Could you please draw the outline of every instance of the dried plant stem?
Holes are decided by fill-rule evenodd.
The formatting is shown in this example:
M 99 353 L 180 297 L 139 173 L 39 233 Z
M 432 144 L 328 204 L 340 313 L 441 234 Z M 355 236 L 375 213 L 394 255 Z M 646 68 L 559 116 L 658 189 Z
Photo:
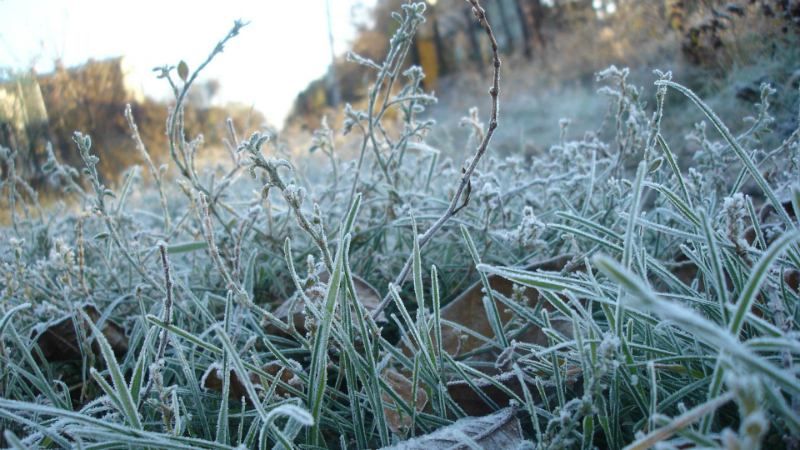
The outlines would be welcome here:
M 493 64 L 493 81 L 489 93 L 491 100 L 491 113 L 488 128 L 475 153 L 466 168 L 462 170 L 462 175 L 455 193 L 445 211 L 419 239 L 419 247 L 423 248 L 446 222 L 455 215 L 468 204 L 470 197 L 470 180 L 479 162 L 486 152 L 493 135 L 498 125 L 499 94 L 500 90 L 499 84 L 500 78 L 499 74 L 501 63 L 498 52 L 498 44 L 484 9 L 480 4 L 479 0 L 467 0 L 473 8 L 473 12 L 489 38 L 491 44 Z M 413 261 L 413 253 L 408 258 L 393 284 L 400 287 L 406 279 L 412 267 Z M 373 319 L 377 318 L 391 301 L 391 295 L 387 294 L 372 314 Z
M 167 125 L 167 132 L 170 154 L 181 174 L 191 183 L 193 188 L 208 196 L 210 201 L 209 208 L 211 212 L 224 227 L 226 232 L 231 233 L 229 225 L 222 217 L 216 206 L 220 192 L 215 195 L 199 182 L 194 162 L 194 154 L 197 145 L 195 141 L 187 142 L 184 133 L 184 115 L 185 101 L 190 88 L 201 71 L 219 54 L 223 52 L 225 44 L 231 39 L 238 35 L 240 31 L 247 23 L 237 19 L 233 26 L 225 37 L 217 43 L 213 50 L 207 57 L 184 81 L 184 86 L 180 90 L 170 74 L 172 67 L 166 66 L 155 69 L 160 72 L 159 77 L 167 80 L 171 87 L 176 100 L 175 107 L 168 116 Z
M 183 88 L 179 89 L 170 76 L 167 68 L 162 69 L 162 76 L 167 79 L 171 86 L 176 99 L 176 104 L 172 114 L 168 117 L 167 132 L 169 139 L 169 144 L 170 154 L 183 175 L 187 178 L 193 180 L 193 168 L 186 154 L 186 143 L 183 134 L 183 112 L 184 102 L 191 86 L 199 74 L 218 54 L 222 52 L 226 43 L 232 38 L 238 35 L 241 29 L 247 24 L 237 19 L 232 28 L 224 38 L 218 42 L 213 51 L 209 54 L 204 62 L 199 65 L 185 81 Z M 178 158 L 177 149 L 182 151 L 183 160 Z
M 200 218 L 206 241 L 208 245 L 208 250 L 213 262 L 217 267 L 226 283 L 226 288 L 239 294 L 241 290 L 238 283 L 234 279 L 227 267 L 222 257 L 216 244 L 213 225 L 210 214 L 210 206 L 208 198 L 205 194 L 200 194 Z
M 169 339 L 169 333 L 167 328 L 171 324 L 173 301 L 173 284 L 169 262 L 167 255 L 166 244 L 162 241 L 158 245 L 165 281 L 165 292 L 162 321 L 168 326 L 162 329 L 155 359 L 156 368 L 158 363 L 165 355 L 167 346 Z M 152 374 L 141 398 L 146 398 L 153 386 L 155 378 Z
M 171 323 L 173 300 L 172 296 L 173 288 L 170 265 L 167 255 L 166 244 L 162 241 L 159 245 L 159 249 L 165 280 L 165 290 L 166 290 L 164 303 L 163 320 L 165 324 L 170 325 Z M 168 332 L 166 328 L 162 330 L 157 356 L 157 360 L 158 360 L 164 357 L 168 340 Z
M 76 224 L 77 258 L 79 279 L 80 287 L 85 294 L 89 292 L 86 281 L 85 272 L 86 267 L 85 260 L 85 256 L 84 225 L 84 217 L 80 216 Z
M 386 143 L 387 136 L 380 123 L 383 116 L 392 104 L 391 99 L 392 89 L 401 71 L 402 66 L 410 50 L 410 41 L 401 45 L 391 47 L 383 65 L 375 68 L 379 69 L 375 82 L 369 91 L 369 97 L 367 109 L 367 127 L 360 123 L 357 124 L 363 134 L 363 138 L 355 173 L 349 197 L 348 204 L 352 204 L 355 197 L 360 179 L 361 170 L 367 147 L 371 147 L 383 175 L 390 186 L 395 187 L 395 182 L 389 173 L 391 158 L 391 154 L 386 161 L 381 154 L 381 145 L 376 136 L 376 130 L 381 132 Z M 412 35 L 416 32 L 416 24 L 409 22 L 407 32 Z M 382 94 L 383 96 L 382 106 L 377 107 Z M 405 98 L 397 100 L 405 101 Z
M 735 398 L 732 393 L 727 393 L 698 406 L 673 419 L 670 423 L 661 428 L 654 430 L 637 441 L 625 447 L 625 450 L 642 450 L 651 448 L 660 442 L 664 441 L 691 424 L 699 420 L 707 414 L 714 411 Z
M 263 169 L 267 174 L 271 185 L 278 188 L 287 203 L 294 213 L 297 222 L 300 227 L 312 240 L 319 249 L 323 258 L 323 261 L 328 271 L 333 271 L 333 261 L 324 231 L 321 226 L 317 227 L 308 219 L 302 209 L 301 204 L 289 191 L 289 186 L 283 179 L 278 171 L 278 166 L 285 163 L 265 159 L 260 152 L 261 143 L 249 143 L 244 146 L 250 154 L 253 166 Z
M 152 175 L 158 189 L 160 201 L 164 217 L 164 228 L 167 232 L 170 228 L 171 222 L 168 206 L 165 193 L 163 186 L 161 173 L 155 165 L 144 143 L 141 138 L 138 127 L 133 116 L 131 105 L 127 104 L 125 110 L 125 115 L 131 132 L 131 136 L 134 141 L 137 148 L 144 159 Z
M 135 258 L 129 248 L 125 244 L 117 229 L 113 224 L 113 220 L 109 215 L 102 211 L 102 216 L 108 232 L 114 242 L 131 265 L 142 277 L 145 280 L 155 289 L 158 291 L 163 292 L 163 288 L 143 267 L 139 258 Z

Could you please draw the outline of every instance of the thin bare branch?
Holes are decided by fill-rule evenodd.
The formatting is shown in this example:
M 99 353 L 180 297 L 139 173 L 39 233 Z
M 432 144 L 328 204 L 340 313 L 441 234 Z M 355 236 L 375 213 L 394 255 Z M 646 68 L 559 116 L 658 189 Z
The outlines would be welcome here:
M 469 161 L 466 168 L 462 168 L 462 173 L 459 183 L 447 209 L 419 238 L 419 243 L 421 250 L 441 228 L 454 216 L 468 204 L 471 187 L 471 178 L 478 164 L 487 151 L 489 144 L 498 125 L 499 98 L 500 88 L 500 72 L 501 62 L 498 52 L 498 44 L 484 9 L 478 0 L 467 0 L 471 5 L 475 16 L 485 31 L 491 44 L 493 72 L 492 85 L 488 91 L 491 98 L 491 109 L 490 118 L 487 130 L 477 148 L 475 154 Z M 411 254 L 393 283 L 396 286 L 401 286 L 406 279 L 414 262 Z M 392 299 L 388 293 L 372 313 L 373 319 L 378 317 Z

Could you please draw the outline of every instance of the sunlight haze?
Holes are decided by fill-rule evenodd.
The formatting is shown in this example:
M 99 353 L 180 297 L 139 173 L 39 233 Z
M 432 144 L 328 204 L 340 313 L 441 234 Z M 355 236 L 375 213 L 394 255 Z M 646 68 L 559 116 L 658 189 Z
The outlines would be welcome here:
M 280 127 L 297 93 L 311 81 L 323 75 L 330 60 L 325 0 L 263 1 L 230 0 L 223 2 L 156 1 L 150 0 L 135 2 L 92 0 L 65 1 L 49 0 L 0 0 L 0 68 L 23 70 L 33 66 L 39 73 L 51 72 L 54 60 L 61 59 L 67 67 L 81 64 L 90 58 L 101 59 L 123 55 L 133 71 L 132 77 L 148 96 L 166 98 L 168 91 L 166 83 L 156 78 L 151 68 L 186 60 L 191 70 L 202 62 L 218 40 L 224 36 L 235 20 L 240 18 L 250 22 L 201 75 L 198 81 L 218 79 L 222 86 L 213 103 L 236 102 L 251 106 L 263 112 L 270 123 Z M 354 33 L 351 15 L 363 18 L 367 9 L 375 0 L 331 0 L 333 30 L 337 55 L 343 53 Z

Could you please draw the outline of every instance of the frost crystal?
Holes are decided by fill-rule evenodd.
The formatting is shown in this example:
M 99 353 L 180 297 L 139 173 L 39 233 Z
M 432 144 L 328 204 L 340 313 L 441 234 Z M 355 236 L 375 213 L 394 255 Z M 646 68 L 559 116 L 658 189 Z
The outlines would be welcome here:
M 500 204 L 500 191 L 496 185 L 490 181 L 485 183 L 484 183 L 478 196 L 483 203 L 487 204 L 488 208 L 493 209 L 497 208 Z
M 747 242 L 741 237 L 744 230 L 744 219 L 747 215 L 746 203 L 743 193 L 737 193 L 724 199 L 721 211 L 721 216 L 726 228 L 726 234 L 731 241 L 738 247 L 747 247 Z
M 516 239 L 523 247 L 532 247 L 541 242 L 540 237 L 546 228 L 545 224 L 538 219 L 530 206 L 524 207 L 521 221 L 515 232 Z

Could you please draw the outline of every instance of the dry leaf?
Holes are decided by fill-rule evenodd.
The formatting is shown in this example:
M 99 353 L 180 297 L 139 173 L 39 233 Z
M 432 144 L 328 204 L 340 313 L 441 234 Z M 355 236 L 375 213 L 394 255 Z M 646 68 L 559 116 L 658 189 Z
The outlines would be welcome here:
M 470 286 L 460 295 L 441 309 L 441 318 L 471 330 L 490 339 L 494 337 L 493 331 L 485 311 L 482 298 L 486 295 L 482 292 L 483 284 L 479 281 Z M 442 323 L 442 344 L 444 351 L 455 357 L 461 354 L 469 352 L 484 345 L 484 341 L 472 336 L 466 335 L 458 329 L 446 323 Z M 573 258 L 568 255 L 534 263 L 525 267 L 525 270 L 559 271 Z M 547 345 L 547 338 L 540 328 L 532 326 L 515 339 L 520 342 Z M 509 298 L 512 294 L 513 282 L 495 275 L 488 277 L 491 288 Z M 503 303 L 495 301 L 502 323 L 506 325 L 513 315 Z M 529 299 L 531 304 L 535 304 L 539 297 L 538 293 L 535 289 L 525 288 L 524 295 Z M 561 332 L 571 335 L 571 323 L 553 323 Z M 479 358 L 472 358 L 490 361 L 494 361 L 497 357 L 496 353 L 487 352 Z M 411 354 L 410 350 L 404 346 L 404 353 Z M 542 308 L 550 310 L 551 306 L 547 304 Z
M 186 82 L 188 78 L 189 72 L 188 66 L 186 62 L 182 60 L 178 63 L 177 70 L 179 76 L 182 81 Z
M 291 321 L 294 327 L 301 335 L 306 332 L 305 326 L 304 301 L 300 298 L 294 301 L 287 301 L 278 306 L 274 312 L 275 317 L 287 323 Z M 375 288 L 360 277 L 353 275 L 353 279 L 354 285 L 358 299 L 368 312 L 374 311 L 380 303 L 382 299 L 379 292 Z M 266 330 L 268 333 L 280 335 L 286 334 L 274 324 L 268 324 Z M 313 299 L 319 297 L 321 303 L 324 293 L 318 290 L 307 290 L 306 295 Z M 327 283 L 329 275 L 326 270 L 318 276 L 322 283 Z M 380 322 L 385 321 L 385 317 L 382 312 L 376 321 Z
M 45 359 L 49 362 L 79 360 L 82 356 L 78 335 L 75 328 L 76 322 L 85 320 L 79 317 L 74 319 L 70 316 L 66 316 L 50 324 L 46 324 L 45 328 L 34 337 Z M 117 357 L 123 357 L 128 352 L 128 338 L 120 325 L 110 320 L 105 320 L 100 326 L 103 334 Z M 87 304 L 82 307 L 83 310 L 96 325 L 100 319 L 102 315 L 95 306 Z M 98 344 L 93 340 L 91 346 L 92 352 L 96 355 L 100 355 Z M 88 336 L 90 334 L 88 324 L 83 323 L 84 333 Z
M 522 429 L 515 408 L 506 408 L 488 416 L 463 418 L 452 424 L 429 434 L 401 442 L 393 446 L 384 448 L 388 450 L 437 450 L 441 449 L 460 450 L 467 450 L 473 448 L 473 443 L 484 449 L 509 450 L 518 448 L 523 441 Z
M 759 212 L 759 216 L 760 222 L 764 223 L 768 221 L 771 216 L 777 217 L 778 215 L 776 210 L 774 206 L 770 203 L 765 203 L 761 208 Z M 795 218 L 796 216 L 793 204 L 791 199 L 785 199 L 781 201 L 781 205 L 787 215 L 791 218 Z
M 414 405 L 417 411 L 422 411 L 427 403 L 428 400 L 426 392 L 418 385 L 415 399 L 412 392 L 413 384 L 406 376 L 393 369 L 389 368 L 383 372 L 382 378 L 406 403 Z M 384 412 L 388 422 L 390 430 L 396 434 L 405 434 L 412 425 L 412 418 L 397 406 L 395 401 L 387 392 L 382 392 L 381 396 L 384 403 Z M 395 406 L 386 406 L 387 403 Z
M 491 413 L 495 410 L 493 406 L 489 404 L 482 398 L 481 393 L 497 404 L 501 408 L 507 406 L 510 398 L 505 392 L 486 380 L 481 379 L 477 380 L 470 380 L 482 393 L 477 392 L 465 380 L 460 380 L 447 383 L 447 391 L 451 398 L 468 414 L 472 416 L 479 416 Z M 512 372 L 491 378 L 497 382 L 508 388 L 522 398 L 523 392 L 518 377 Z M 530 380 L 526 380 L 531 394 L 538 394 L 535 385 Z
M 361 278 L 354 275 L 353 280 L 356 294 L 360 303 L 365 307 L 366 311 L 370 313 L 376 309 L 382 300 L 380 293 L 371 285 Z M 376 320 L 379 322 L 385 322 L 386 320 L 382 312 Z
M 799 287 L 800 289 L 800 271 L 796 270 L 787 270 L 784 274 L 783 278 L 785 283 L 789 288 L 795 292 L 800 292 Z
M 491 339 L 494 335 L 483 304 L 482 282 L 476 282 L 441 310 L 442 319 L 476 332 Z M 484 400 L 484 396 L 490 398 L 499 407 L 507 406 L 511 398 L 500 388 L 485 379 L 475 379 L 470 381 L 482 392 L 477 392 L 464 380 L 449 382 L 447 388 L 450 396 L 468 414 L 477 416 L 491 413 L 496 409 Z M 485 361 L 496 363 L 492 365 L 485 365 L 476 368 L 489 374 L 494 382 L 503 386 L 516 394 L 521 398 L 524 394 L 519 380 L 513 372 L 502 372 L 504 368 L 496 365 L 500 351 L 486 351 L 482 353 L 471 355 L 467 362 Z M 465 334 L 455 327 L 443 322 L 442 327 L 442 342 L 443 350 L 455 357 L 482 347 L 486 343 L 475 337 Z M 535 271 L 560 271 L 573 259 L 570 254 L 527 265 L 524 270 Z M 547 336 L 538 326 L 529 326 L 526 331 L 515 337 L 515 341 L 545 346 L 549 344 Z M 493 290 L 511 298 L 514 284 L 509 280 L 496 276 L 489 276 L 489 283 Z M 572 320 L 555 316 L 550 319 L 554 329 L 569 337 L 572 333 Z M 504 325 L 512 319 L 513 315 L 503 303 L 496 301 L 497 310 Z M 538 290 L 525 288 L 524 294 L 533 306 L 539 299 Z M 567 383 L 573 383 L 580 378 L 580 369 L 567 370 Z M 529 391 L 538 398 L 538 391 L 531 377 L 526 380 Z M 552 306 L 548 303 L 541 306 L 544 310 L 552 310 Z M 405 345 L 402 350 L 408 355 L 413 352 Z
M 208 368 L 201 379 L 200 387 L 218 392 L 222 392 L 223 376 L 221 364 L 212 364 Z M 243 397 L 248 398 L 247 393 L 243 383 L 234 370 L 230 368 L 229 400 L 238 400 Z M 280 372 L 280 378 L 283 382 L 288 384 L 292 382 L 294 375 L 292 371 L 287 368 L 281 372 L 283 366 L 276 362 L 263 365 L 262 370 L 273 376 L 277 376 Z M 249 373 L 249 377 L 252 384 L 258 389 L 262 387 L 260 377 L 255 373 Z M 278 395 L 284 395 L 288 392 L 279 385 L 274 392 Z
M 484 400 L 484 396 L 490 399 L 500 407 L 507 406 L 511 398 L 508 394 L 493 383 L 496 383 L 515 393 L 519 398 L 524 398 L 524 393 L 521 382 L 514 372 L 506 372 L 499 375 L 491 377 L 492 382 L 486 379 L 474 379 L 469 381 L 481 392 L 478 392 L 464 380 L 451 381 L 447 385 L 448 394 L 467 414 L 477 416 L 492 413 L 496 409 Z M 579 366 L 567 370 L 563 383 L 568 387 L 575 385 L 580 379 L 581 372 Z M 535 402 L 539 402 L 541 399 L 533 377 L 525 374 L 525 383 Z M 542 381 L 548 396 L 555 392 L 554 387 L 549 381 Z

